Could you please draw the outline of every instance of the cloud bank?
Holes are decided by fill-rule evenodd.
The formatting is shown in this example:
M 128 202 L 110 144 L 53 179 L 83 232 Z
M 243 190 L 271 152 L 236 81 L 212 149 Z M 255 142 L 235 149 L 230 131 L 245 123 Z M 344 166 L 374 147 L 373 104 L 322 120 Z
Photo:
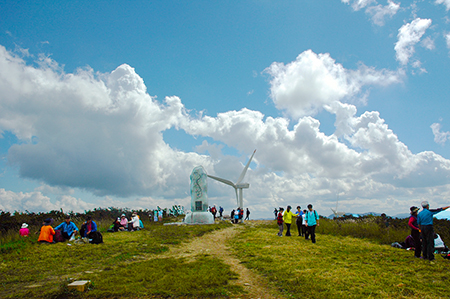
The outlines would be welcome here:
M 21 177 L 39 181 L 48 187 L 28 193 L 16 193 L 0 188 L 0 209 L 13 210 L 54 209 L 60 207 L 90 207 L 94 206 L 70 195 L 62 195 L 53 203 L 42 192 L 54 187 L 82 189 L 99 196 L 133 198 L 137 205 L 189 202 L 189 175 L 194 166 L 203 165 L 208 173 L 235 180 L 238 176 L 250 153 L 256 148 L 255 162 L 245 178 L 252 186 L 244 192 L 245 205 L 260 211 L 271 212 L 275 206 L 296 202 L 314 202 L 318 209 L 333 206 L 336 193 L 341 193 L 341 202 L 354 210 L 364 209 L 369 205 L 378 210 L 386 207 L 406 209 L 412 199 L 419 200 L 424 197 L 438 200 L 449 199 L 450 161 L 432 152 L 412 153 L 398 138 L 376 111 L 366 111 L 357 116 L 357 103 L 363 102 L 369 86 L 384 86 L 401 82 L 403 74 L 397 71 L 380 70 L 360 64 L 356 70 L 346 69 L 328 54 L 317 54 L 309 50 L 300 54 L 296 60 L 287 64 L 273 63 L 266 70 L 270 77 L 271 98 L 274 105 L 285 113 L 285 117 L 264 116 L 261 112 L 245 109 L 220 113 L 215 116 L 191 115 L 178 96 L 166 97 L 162 103 L 149 95 L 146 84 L 130 65 L 122 64 L 110 73 L 99 73 L 86 67 L 68 75 L 50 58 L 40 58 L 32 65 L 0 45 L 0 132 L 12 132 L 21 141 L 10 147 L 7 156 L 9 165 L 17 168 Z M 199 139 L 198 151 L 184 152 L 164 141 L 164 133 L 170 129 L 177 129 Z M 210 204 L 220 204 L 229 209 L 235 207 L 234 191 L 216 182 L 210 182 Z M 322 109 L 336 116 L 334 135 L 327 135 L 320 131 L 320 122 L 313 116 Z M 236 149 L 242 157 L 227 156 L 222 153 L 223 146 Z M 401 49 L 407 49 L 411 43 L 403 42 Z

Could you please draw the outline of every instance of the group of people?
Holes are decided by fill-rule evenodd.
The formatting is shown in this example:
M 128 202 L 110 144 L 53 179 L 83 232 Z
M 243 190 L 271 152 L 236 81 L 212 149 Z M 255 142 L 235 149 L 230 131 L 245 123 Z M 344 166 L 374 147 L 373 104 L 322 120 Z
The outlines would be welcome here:
M 87 238 L 91 240 L 101 238 L 101 234 L 97 230 L 97 224 L 93 221 L 91 216 L 87 216 L 85 221 L 79 230 L 75 223 L 71 221 L 71 217 L 66 215 L 64 222 L 63 222 L 54 228 L 52 227 L 53 219 L 45 219 L 39 232 L 38 242 L 43 243 L 52 244 L 58 242 L 62 242 L 68 240 L 75 240 L 75 235 L 79 233 L 82 238 Z M 27 237 L 29 234 L 28 224 L 24 223 L 19 231 L 21 236 Z
M 218 207 L 220 208 L 218 210 L 215 205 L 213 206 L 208 208 L 208 211 L 213 214 L 215 220 L 217 213 L 219 213 L 219 217 L 222 218 L 223 216 L 223 214 L 224 210 L 222 206 Z
M 243 219 L 246 220 L 251 220 L 249 219 L 250 213 L 250 211 L 247 207 L 246 210 L 246 217 L 244 218 L 244 209 L 242 208 L 238 208 L 235 210 L 234 208 L 231 212 L 230 216 L 232 223 L 238 224 L 236 223 L 242 222 Z
M 298 231 L 298 236 L 305 236 L 306 241 L 307 240 L 311 239 L 312 243 L 316 243 L 316 239 L 315 230 L 319 223 L 319 216 L 317 212 L 313 208 L 312 203 L 307 206 L 309 210 L 302 210 L 300 206 L 297 206 L 297 211 L 292 212 L 292 207 L 288 205 L 285 211 L 281 206 L 278 210 L 275 208 L 276 214 L 277 223 L 279 227 L 279 231 L 277 235 L 281 237 L 283 236 L 284 225 L 286 225 L 286 231 L 285 236 L 291 236 L 291 232 L 290 230 L 292 222 L 295 220 Z
M 426 259 L 432 261 L 434 260 L 434 241 L 435 235 L 433 225 L 433 216 L 438 213 L 449 208 L 450 206 L 448 206 L 436 209 L 430 209 L 428 201 L 424 201 L 421 203 L 423 210 L 419 213 L 417 212 L 421 209 L 413 205 L 410 209 L 410 213 L 411 215 L 409 219 L 408 224 L 411 229 L 411 235 L 414 241 L 415 257 L 420 258 Z
M 115 220 L 108 230 L 109 232 L 128 231 L 134 231 L 139 230 L 144 228 L 143 222 L 140 220 L 139 215 L 135 212 L 133 212 L 130 220 L 128 220 L 125 214 L 123 214 Z

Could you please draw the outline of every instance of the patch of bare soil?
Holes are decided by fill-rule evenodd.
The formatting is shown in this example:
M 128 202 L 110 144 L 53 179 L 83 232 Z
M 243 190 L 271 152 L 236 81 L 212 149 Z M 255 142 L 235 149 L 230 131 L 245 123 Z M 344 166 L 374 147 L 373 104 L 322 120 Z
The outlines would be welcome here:
M 206 234 L 180 246 L 171 247 L 168 254 L 175 257 L 182 257 L 188 259 L 194 259 L 197 254 L 207 254 L 220 259 L 225 263 L 230 265 L 231 270 L 239 275 L 238 280 L 232 280 L 231 283 L 242 286 L 248 293 L 235 296 L 234 298 L 248 299 L 253 298 L 269 299 L 274 298 L 284 298 L 277 290 L 270 286 L 265 278 L 242 265 L 241 261 L 232 254 L 231 250 L 226 244 L 228 240 L 237 236 L 239 231 L 244 228 L 243 225 L 253 225 L 257 223 L 252 221 L 248 221 L 244 224 L 240 225 L 235 225 L 232 227 L 216 231 Z

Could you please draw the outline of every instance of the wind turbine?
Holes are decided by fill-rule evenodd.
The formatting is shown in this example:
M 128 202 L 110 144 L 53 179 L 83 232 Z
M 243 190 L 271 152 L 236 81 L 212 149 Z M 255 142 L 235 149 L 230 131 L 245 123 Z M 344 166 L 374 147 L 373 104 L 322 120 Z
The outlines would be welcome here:
M 209 177 L 225 184 L 232 186 L 235 190 L 238 207 L 242 209 L 243 207 L 243 189 L 245 188 L 249 188 L 249 183 L 241 183 L 244 178 L 249 166 L 256 151 L 256 149 L 255 149 L 252 155 L 241 173 L 236 183 L 233 183 L 232 181 L 214 176 L 208 174 L 208 178 Z
M 344 215 L 346 213 L 342 212 L 338 212 L 338 204 L 339 194 L 337 194 L 336 208 L 335 209 L 331 208 L 330 208 L 332 211 L 334 215 L 334 217 L 340 217 Z

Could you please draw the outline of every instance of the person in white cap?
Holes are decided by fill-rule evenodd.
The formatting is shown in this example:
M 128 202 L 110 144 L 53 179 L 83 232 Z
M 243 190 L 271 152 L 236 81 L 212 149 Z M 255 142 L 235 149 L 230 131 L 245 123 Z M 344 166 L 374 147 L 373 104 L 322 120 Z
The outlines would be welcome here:
M 28 237 L 29 233 L 28 225 L 27 223 L 23 223 L 20 230 L 19 231 L 20 236 L 24 237 Z
M 429 204 L 426 200 L 421 203 L 423 210 L 418 214 L 417 221 L 421 232 L 423 247 L 423 258 L 432 261 L 434 260 L 434 237 L 433 220 L 433 216 L 438 213 L 449 208 L 450 206 L 429 210 Z

